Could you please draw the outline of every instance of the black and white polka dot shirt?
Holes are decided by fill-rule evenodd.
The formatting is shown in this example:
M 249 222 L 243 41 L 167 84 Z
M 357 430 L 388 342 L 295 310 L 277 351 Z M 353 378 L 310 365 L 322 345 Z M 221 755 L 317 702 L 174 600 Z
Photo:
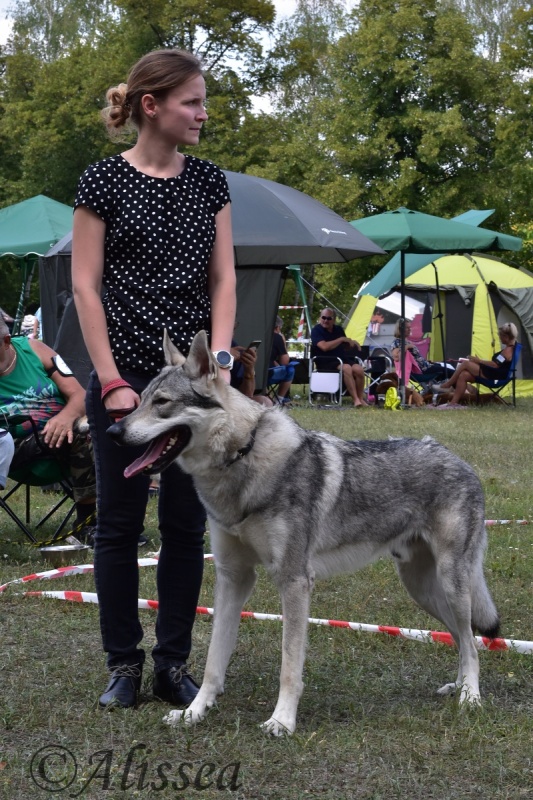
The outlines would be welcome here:
M 118 369 L 151 375 L 156 374 L 164 364 L 162 348 L 163 328 L 167 328 L 173 343 L 186 355 L 193 337 L 200 329 L 210 330 L 210 304 L 207 288 L 208 265 L 215 239 L 215 216 L 230 200 L 226 178 L 220 169 L 210 162 L 187 155 L 182 173 L 177 177 L 161 179 L 152 177 L 137 170 L 118 154 L 90 166 L 80 178 L 75 203 L 93 210 L 106 224 L 103 282 L 106 288 L 103 300 L 112 352 Z

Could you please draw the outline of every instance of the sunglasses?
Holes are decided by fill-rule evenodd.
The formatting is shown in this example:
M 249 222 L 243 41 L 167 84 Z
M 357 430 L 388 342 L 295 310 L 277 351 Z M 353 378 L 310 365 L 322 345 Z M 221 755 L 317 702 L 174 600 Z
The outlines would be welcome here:
M 328 316 L 322 315 L 321 318 L 323 320 L 325 320 L 329 321 L 333 320 L 333 318 L 332 316 Z

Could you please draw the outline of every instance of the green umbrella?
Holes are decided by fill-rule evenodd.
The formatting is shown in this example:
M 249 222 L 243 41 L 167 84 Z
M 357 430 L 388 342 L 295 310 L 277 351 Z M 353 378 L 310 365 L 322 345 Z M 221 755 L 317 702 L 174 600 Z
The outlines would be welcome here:
M 0 256 L 13 256 L 21 259 L 22 277 L 22 287 L 13 330 L 14 334 L 19 331 L 31 283 L 33 272 L 38 256 L 43 255 L 72 228 L 72 208 L 42 195 L 38 195 L 29 199 L 0 210 Z
M 459 222 L 426 214 L 402 207 L 395 210 L 357 220 L 350 222 L 354 227 L 385 250 L 392 252 L 400 252 L 401 319 L 405 319 L 405 282 L 406 272 L 405 253 L 427 254 L 460 253 L 476 251 L 519 250 L 523 244 L 520 238 Z M 402 324 L 401 351 L 402 377 L 399 381 L 404 395 L 403 386 L 405 343 Z M 417 270 L 413 264 L 412 271 Z

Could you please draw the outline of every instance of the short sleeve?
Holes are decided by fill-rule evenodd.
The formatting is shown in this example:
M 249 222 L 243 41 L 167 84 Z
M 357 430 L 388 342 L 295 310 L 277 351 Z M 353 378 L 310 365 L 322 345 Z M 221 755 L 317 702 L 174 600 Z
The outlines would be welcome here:
M 231 200 L 228 183 L 223 171 L 214 165 L 212 165 L 213 169 L 212 205 L 213 214 L 216 214 L 226 206 Z
M 112 187 L 113 183 L 109 163 L 100 162 L 87 168 L 79 180 L 74 203 L 75 210 L 78 206 L 83 206 L 95 212 L 104 222 L 108 222 L 113 203 L 112 194 Z

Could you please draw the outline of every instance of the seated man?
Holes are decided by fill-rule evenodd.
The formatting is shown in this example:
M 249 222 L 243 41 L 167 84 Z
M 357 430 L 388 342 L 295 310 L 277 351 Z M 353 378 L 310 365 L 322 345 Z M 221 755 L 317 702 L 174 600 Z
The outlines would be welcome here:
M 354 349 L 360 349 L 359 343 L 347 337 L 342 327 L 335 324 L 336 313 L 330 308 L 326 308 L 321 311 L 319 323 L 312 328 L 311 335 L 311 357 L 318 357 L 317 368 L 321 371 L 333 371 L 339 369 L 338 357 L 343 361 L 343 378 L 345 386 L 353 401 L 355 407 L 368 406 L 364 394 L 365 374 L 362 366 L 355 361 Z
M 295 370 L 294 366 L 290 366 L 290 358 L 287 352 L 285 338 L 281 332 L 282 324 L 281 318 L 277 316 L 274 331 L 269 367 L 269 383 L 278 383 L 278 388 L 277 393 L 280 405 L 284 405 L 290 403 L 289 391 L 294 378 Z
M 91 445 L 86 435 L 75 431 L 74 422 L 85 413 L 85 392 L 68 367 L 55 352 L 41 341 L 24 337 L 11 338 L 6 323 L 0 318 L 0 420 L 6 428 L 9 419 L 18 416 L 30 417 L 36 427 L 41 448 L 54 452 L 60 462 L 65 463 L 69 470 L 77 512 L 77 524 L 81 526 L 96 509 L 96 485 Z M 17 469 L 36 458 L 42 452 L 35 440 L 32 423 L 28 420 L 10 427 L 14 442 L 14 453 L 7 471 Z M 77 538 L 92 543 L 93 526 L 85 524 L 81 530 L 76 532 Z

